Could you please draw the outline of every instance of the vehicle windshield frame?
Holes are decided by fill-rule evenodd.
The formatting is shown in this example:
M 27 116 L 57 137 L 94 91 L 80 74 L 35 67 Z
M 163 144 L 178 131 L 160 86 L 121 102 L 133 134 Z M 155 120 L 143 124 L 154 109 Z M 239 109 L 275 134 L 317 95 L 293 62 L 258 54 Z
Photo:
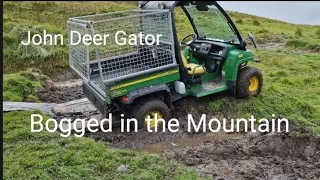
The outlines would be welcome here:
M 241 40 L 236 32 L 237 30 L 233 28 L 233 27 L 227 16 L 226 18 L 225 12 L 222 12 L 218 5 L 214 4 L 207 5 L 208 8 L 209 6 L 209 10 L 207 11 L 200 11 L 197 9 L 195 4 L 185 4 L 181 6 L 188 17 L 190 21 L 190 22 L 194 28 L 195 33 L 197 34 L 199 39 L 203 40 L 207 40 L 212 41 L 221 42 L 238 45 L 241 44 Z M 195 20 L 194 14 L 195 13 L 190 11 L 191 8 L 196 11 L 199 12 L 207 12 L 211 9 L 210 8 L 215 10 L 216 12 L 214 13 L 217 13 L 218 11 L 220 17 L 219 18 L 224 20 L 225 21 L 225 25 L 228 26 L 228 31 L 229 29 L 231 34 L 232 32 L 232 38 L 224 39 L 210 36 L 210 37 L 206 35 L 206 33 L 199 28 L 201 24 Z M 213 25 L 217 23 L 212 22 L 214 23 L 208 23 L 211 24 Z

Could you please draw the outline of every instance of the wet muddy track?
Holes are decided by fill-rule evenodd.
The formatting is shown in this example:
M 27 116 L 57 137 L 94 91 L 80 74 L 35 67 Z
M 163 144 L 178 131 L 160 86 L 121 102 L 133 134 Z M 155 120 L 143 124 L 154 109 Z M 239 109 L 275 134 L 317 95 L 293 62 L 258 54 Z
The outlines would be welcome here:
M 172 112 L 172 116 L 179 119 L 180 127 L 177 133 L 164 132 L 150 133 L 145 130 L 140 130 L 136 133 L 132 132 L 127 133 L 121 132 L 119 127 L 114 127 L 113 132 L 109 133 L 100 132 L 94 133 L 87 133 L 87 136 L 99 141 L 106 142 L 110 147 L 125 149 L 133 149 L 137 151 L 145 151 L 160 154 L 170 159 L 174 159 L 194 168 L 201 175 L 216 179 L 270 179 L 275 180 L 298 179 L 320 179 L 320 140 L 319 136 L 314 136 L 310 131 L 298 126 L 293 125 L 290 129 L 304 136 L 293 136 L 288 133 L 280 133 L 258 134 L 253 135 L 245 134 L 205 133 L 195 133 L 187 131 L 187 113 L 192 114 L 195 120 L 199 120 L 202 113 L 207 114 L 208 118 L 215 116 L 220 119 L 224 117 L 220 114 L 209 111 L 207 102 L 190 97 L 175 103 Z M 39 92 L 40 98 L 46 102 L 61 103 L 79 99 L 84 97 L 81 85 L 77 80 L 61 82 L 58 86 L 47 86 L 45 90 Z M 93 111 L 91 114 L 71 114 L 67 116 L 73 119 L 78 118 L 88 118 L 98 113 Z M 120 119 L 119 115 L 112 119 Z
M 249 140 L 249 138 L 245 137 L 241 139 L 233 139 L 209 141 L 198 146 L 181 148 L 174 149 L 165 153 L 166 157 L 177 160 L 196 169 L 197 172 L 202 175 L 217 179 L 277 179 L 281 180 L 290 179 L 313 179 L 315 180 L 320 178 L 320 138 L 311 136 L 303 137 L 294 137 L 283 134 L 269 134 Z
M 48 81 L 44 83 L 44 89 L 43 89 L 38 92 L 38 96 L 40 100 L 49 103 L 63 103 L 83 98 L 84 96 L 82 89 L 82 81 L 78 79 L 72 79 L 70 80 L 64 81 L 57 83 L 53 83 L 52 81 Z

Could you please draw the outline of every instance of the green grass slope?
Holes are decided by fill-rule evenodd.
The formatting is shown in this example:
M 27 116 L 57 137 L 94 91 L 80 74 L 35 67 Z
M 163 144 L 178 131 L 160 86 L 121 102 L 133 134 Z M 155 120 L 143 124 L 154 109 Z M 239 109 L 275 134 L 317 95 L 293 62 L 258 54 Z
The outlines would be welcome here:
M 243 36 L 250 32 L 256 36 L 259 44 L 268 43 L 283 43 L 284 47 L 280 49 L 253 49 L 257 57 L 262 62 L 249 64 L 257 67 L 263 72 L 264 84 L 262 92 L 258 97 L 247 100 L 241 100 L 230 97 L 213 96 L 200 99 L 209 103 L 209 110 L 215 112 L 222 112 L 230 117 L 247 117 L 252 114 L 259 118 L 268 118 L 273 114 L 291 119 L 305 126 L 311 127 L 320 134 L 320 26 L 295 25 L 273 20 L 235 12 L 228 12 Z M 62 179 L 68 177 L 72 179 L 101 179 L 105 178 L 122 179 L 135 176 L 147 179 L 191 179 L 197 177 L 193 172 L 181 165 L 155 156 L 144 154 L 139 154 L 129 151 L 120 151 L 110 149 L 100 142 L 96 142 L 87 138 L 61 138 L 58 134 L 42 133 L 30 133 L 29 117 L 31 112 L 12 112 L 4 114 L 4 176 L 8 179 L 33 179 L 41 176 L 45 179 Z M 4 2 L 4 14 L 3 35 L 4 55 L 3 59 L 5 76 L 4 81 L 4 99 L 12 101 L 37 101 L 35 90 L 41 87 L 42 80 L 33 76 L 26 70 L 31 67 L 40 69 L 46 74 L 50 74 L 59 68 L 68 68 L 68 46 L 36 46 L 24 47 L 20 45 L 20 41 L 24 39 L 28 30 L 38 33 L 45 29 L 49 32 L 66 34 L 66 22 L 69 17 L 137 8 L 136 3 L 130 2 Z M 186 20 L 178 10 L 176 18 L 179 40 L 191 32 Z M 121 164 L 129 164 L 129 171 L 122 173 L 116 172 L 116 167 Z
M 40 102 L 36 94 L 39 89 L 42 88 L 42 85 L 48 77 L 43 75 L 41 71 L 34 69 L 27 69 L 29 70 L 19 72 L 17 73 L 9 74 L 5 74 L 3 80 L 4 78 L 3 85 L 3 101 L 26 102 Z
M 68 60 L 67 33 L 66 31 L 68 18 L 76 16 L 86 15 L 98 13 L 104 13 L 131 9 L 133 8 L 137 8 L 136 3 L 132 2 L 51 2 L 4 2 L 4 13 L 3 17 L 4 21 L 3 29 L 4 55 L 4 73 L 10 73 L 20 71 L 32 67 L 37 67 L 42 70 L 46 74 L 51 74 L 58 68 L 63 68 L 68 67 Z M 49 35 L 49 33 L 58 34 L 63 34 L 65 42 L 64 45 L 58 46 L 49 46 L 43 45 L 37 46 L 33 45 L 29 46 L 24 46 L 19 43 L 27 37 L 27 32 L 31 30 L 31 34 L 43 34 L 43 30 L 46 30 Z
M 47 46 L 43 45 L 37 46 L 23 46 L 20 42 L 26 38 L 28 30 L 33 34 L 37 33 L 42 34 L 45 29 L 48 33 L 63 34 L 66 40 L 66 27 L 68 18 L 77 16 L 111 12 L 138 8 L 136 2 L 108 2 L 4 2 L 4 13 L 3 17 L 4 21 L 3 31 L 4 55 L 4 73 L 10 73 L 20 71 L 32 67 L 37 67 L 42 70 L 46 74 L 51 74 L 58 68 L 64 68 L 68 67 L 68 50 L 66 42 L 60 46 Z M 268 19 L 235 12 L 228 12 L 237 25 L 243 36 L 250 32 L 255 34 L 259 43 L 272 42 L 284 42 L 289 41 L 288 46 L 297 48 L 308 49 L 318 49 L 319 52 L 320 41 L 318 41 L 320 37 L 320 27 L 301 25 L 296 25 Z M 188 21 L 181 11 L 177 10 L 176 20 L 179 39 L 192 32 Z

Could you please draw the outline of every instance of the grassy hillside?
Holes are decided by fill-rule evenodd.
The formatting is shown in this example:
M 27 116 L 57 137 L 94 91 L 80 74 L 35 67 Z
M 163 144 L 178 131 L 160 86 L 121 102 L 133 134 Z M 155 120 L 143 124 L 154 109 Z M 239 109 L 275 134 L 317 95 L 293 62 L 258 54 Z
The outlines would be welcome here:
M 136 2 L 112 2 L 107 2 L 4 2 L 4 13 L 3 17 L 4 21 L 3 31 L 4 39 L 4 73 L 10 73 L 25 70 L 30 67 L 38 67 L 46 74 L 51 74 L 58 68 L 63 68 L 68 67 L 68 53 L 67 42 L 62 46 L 22 46 L 20 41 L 27 37 L 27 32 L 42 34 L 44 29 L 49 33 L 63 34 L 65 36 L 64 40 L 66 41 L 66 26 L 68 18 L 76 16 L 86 15 L 132 9 L 137 8 Z M 319 52 L 320 42 L 316 39 L 320 39 L 320 27 L 294 25 L 273 20 L 258 17 L 234 12 L 229 12 L 230 15 L 237 25 L 243 36 L 250 32 L 255 34 L 259 43 L 272 42 L 283 42 L 288 41 L 288 46 L 303 49 L 317 49 Z M 178 10 L 176 18 L 179 39 L 192 32 L 190 26 L 182 12 Z
M 3 90 L 3 100 L 5 101 L 26 102 L 40 102 L 40 101 L 36 95 L 36 93 L 41 87 L 42 89 L 42 85 L 48 77 L 43 75 L 41 71 L 34 69 L 27 69 L 29 70 L 18 72 L 19 73 L 7 74 L 4 75 Z
M 228 12 L 243 36 L 250 32 L 256 36 L 259 44 L 263 46 L 267 43 L 272 43 L 268 49 L 263 48 L 253 49 L 260 63 L 249 64 L 262 70 L 264 81 L 263 91 L 258 97 L 247 100 L 239 100 L 231 97 L 215 95 L 198 100 L 209 102 L 209 109 L 214 112 L 222 112 L 231 117 L 248 116 L 253 113 L 257 118 L 267 118 L 274 114 L 299 122 L 303 125 L 313 128 L 316 132 L 320 133 L 320 26 L 296 25 L 235 12 Z M 86 138 L 61 138 L 56 134 L 52 135 L 47 133 L 35 134 L 30 133 L 29 116 L 31 112 L 14 112 L 4 114 L 4 176 L 13 179 L 20 177 L 27 179 L 40 177 L 61 179 L 68 176 L 74 179 L 84 178 L 99 179 L 109 177 L 120 179 L 136 176 L 157 179 L 192 179 L 196 176 L 193 172 L 181 165 L 158 157 L 144 154 L 138 154 L 128 151 L 109 150 L 105 145 Z M 4 74 L 4 99 L 12 101 L 38 101 L 35 91 L 40 88 L 42 79 L 25 70 L 29 68 L 38 68 L 45 74 L 49 75 L 59 68 L 68 68 L 68 51 L 67 46 L 21 46 L 19 42 L 25 38 L 29 29 L 34 33 L 40 33 L 45 29 L 50 33 L 61 33 L 66 36 L 66 22 L 69 17 L 137 8 L 136 2 L 4 2 L 4 36 L 3 41 L 4 49 L 3 66 Z M 190 33 L 190 29 L 180 11 L 177 11 L 176 19 L 179 39 Z M 121 164 L 129 164 L 129 171 L 122 173 L 116 173 L 116 167 Z M 283 43 L 283 48 L 274 48 L 275 43 Z
M 44 73 L 49 74 L 53 73 L 58 68 L 63 68 L 68 67 L 68 53 L 66 33 L 67 23 L 68 18 L 76 16 L 86 15 L 98 13 L 104 13 L 129 9 L 136 8 L 136 3 L 132 2 L 4 2 L 4 13 L 3 17 L 4 21 L 3 31 L 4 39 L 4 73 L 10 73 L 25 70 L 30 67 L 39 67 Z M 62 34 L 65 36 L 65 42 L 63 46 L 47 46 L 43 45 L 37 46 L 24 46 L 19 42 L 27 37 L 27 32 L 31 30 L 31 34 L 43 34 L 43 30 L 47 30 L 47 33 Z

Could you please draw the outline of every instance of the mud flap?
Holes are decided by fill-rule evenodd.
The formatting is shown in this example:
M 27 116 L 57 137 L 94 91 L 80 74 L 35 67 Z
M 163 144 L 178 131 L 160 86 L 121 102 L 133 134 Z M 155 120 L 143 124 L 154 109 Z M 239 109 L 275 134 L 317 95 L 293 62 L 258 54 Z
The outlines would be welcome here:
M 231 96 L 235 97 L 236 95 L 236 81 L 227 81 L 228 90 L 231 95 Z
M 96 108 L 103 114 L 104 114 L 107 107 L 108 107 L 105 101 L 105 98 L 100 93 L 87 83 L 83 81 L 83 90 L 84 94 L 88 99 L 94 106 Z

